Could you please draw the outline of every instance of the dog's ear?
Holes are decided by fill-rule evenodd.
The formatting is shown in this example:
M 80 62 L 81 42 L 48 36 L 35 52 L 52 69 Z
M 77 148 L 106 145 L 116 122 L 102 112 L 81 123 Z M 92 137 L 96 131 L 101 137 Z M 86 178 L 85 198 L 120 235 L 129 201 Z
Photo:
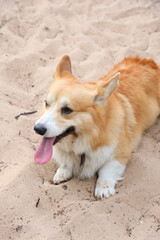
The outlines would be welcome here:
M 95 105 L 96 104 L 103 104 L 108 97 L 115 91 L 119 84 L 120 73 L 119 72 L 117 73 L 106 82 L 102 81 L 100 81 L 96 90 L 96 94 L 94 98 Z
M 64 55 L 66 56 L 63 56 L 58 65 L 56 69 L 55 75 L 56 74 L 58 76 L 62 76 L 63 73 L 66 72 L 72 73 L 71 66 L 71 61 L 69 56 L 68 55 Z

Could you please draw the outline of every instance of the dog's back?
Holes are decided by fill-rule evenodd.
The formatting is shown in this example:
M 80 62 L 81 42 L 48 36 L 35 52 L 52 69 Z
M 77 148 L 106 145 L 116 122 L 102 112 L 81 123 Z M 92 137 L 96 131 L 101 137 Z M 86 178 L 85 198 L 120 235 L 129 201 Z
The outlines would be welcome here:
M 119 144 L 119 148 L 124 150 L 127 146 L 127 151 L 129 151 L 127 141 L 131 143 L 131 150 L 133 151 L 137 146 L 145 129 L 149 128 L 155 121 L 157 117 L 160 113 L 160 68 L 153 60 L 141 59 L 137 57 L 135 58 L 128 58 L 124 59 L 121 63 L 116 65 L 109 73 L 111 75 L 118 71 L 121 73 L 120 84 L 115 93 L 118 99 L 120 99 L 124 109 L 126 116 L 124 123 L 124 129 L 127 133 L 126 134 L 127 138 L 123 136 Z M 122 154 L 122 150 L 120 150 L 120 154 Z
M 121 94 L 127 98 L 130 102 L 133 108 L 138 125 L 142 128 L 142 132 L 151 125 L 152 125 L 156 118 L 160 113 L 160 69 L 158 65 L 151 59 L 150 60 L 146 59 L 141 59 L 137 57 L 129 58 L 124 59 L 121 63 L 116 65 L 105 77 L 109 77 L 116 73 L 116 72 L 120 72 L 121 77 L 120 78 L 120 84 L 117 90 L 117 94 Z

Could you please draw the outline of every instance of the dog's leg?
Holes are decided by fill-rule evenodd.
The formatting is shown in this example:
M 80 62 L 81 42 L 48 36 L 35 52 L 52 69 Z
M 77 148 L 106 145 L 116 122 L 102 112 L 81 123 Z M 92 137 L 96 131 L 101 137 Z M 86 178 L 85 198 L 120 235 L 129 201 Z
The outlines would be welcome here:
M 57 171 L 54 176 L 53 179 L 53 183 L 55 184 L 59 184 L 63 182 L 68 181 L 70 178 L 71 180 L 72 174 L 72 168 L 67 167 L 69 166 L 62 165 L 64 166 L 60 166 L 57 170 Z
M 59 184 L 63 182 L 67 181 L 72 178 L 73 174 L 73 169 L 75 160 L 75 156 L 74 156 L 71 154 L 63 151 L 59 148 L 55 146 L 54 149 L 53 160 L 59 167 L 56 172 L 54 176 L 53 177 L 53 183 L 55 184 Z
M 106 197 L 105 198 L 115 194 L 115 186 L 117 182 L 118 181 L 122 179 L 123 179 L 123 174 L 125 170 L 125 165 L 116 160 L 114 160 L 107 163 L 100 169 L 98 173 L 98 177 L 95 190 L 95 197 L 100 198 Z

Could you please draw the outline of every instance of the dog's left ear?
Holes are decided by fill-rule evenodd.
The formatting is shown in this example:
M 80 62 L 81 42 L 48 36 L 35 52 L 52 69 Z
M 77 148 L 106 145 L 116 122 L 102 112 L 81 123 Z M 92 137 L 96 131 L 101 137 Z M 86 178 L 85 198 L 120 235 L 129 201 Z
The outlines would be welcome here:
M 56 70 L 55 74 L 59 76 L 62 76 L 63 73 L 66 72 L 72 73 L 71 66 L 71 61 L 69 56 L 68 55 L 64 55 L 66 56 L 63 56 L 58 65 L 56 69 Z
M 117 73 L 106 82 L 103 81 L 99 82 L 99 84 L 96 90 L 96 97 L 95 95 L 94 100 L 95 104 L 103 104 L 111 94 L 115 91 L 119 84 L 120 73 L 119 72 Z

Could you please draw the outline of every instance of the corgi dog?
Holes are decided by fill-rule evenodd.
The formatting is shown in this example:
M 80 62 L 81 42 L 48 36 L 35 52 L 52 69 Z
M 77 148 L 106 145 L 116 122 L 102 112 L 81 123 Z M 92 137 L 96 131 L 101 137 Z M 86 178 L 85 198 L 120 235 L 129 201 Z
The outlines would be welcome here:
M 43 136 L 42 141 L 36 152 L 34 157 L 36 162 L 40 164 L 45 164 L 53 157 L 59 167 L 54 175 L 53 180 L 53 184 L 59 184 L 70 179 L 75 176 L 81 179 L 90 178 L 97 174 L 98 177 L 95 188 L 95 197 L 100 198 L 106 198 L 115 194 L 115 187 L 117 182 L 123 179 L 123 175 L 132 153 L 138 144 L 144 131 L 152 125 L 160 113 L 160 68 L 153 60 L 141 59 L 138 57 L 125 58 L 122 62 L 114 66 L 105 76 L 94 82 L 81 82 L 72 74 L 71 67 L 71 62 L 69 56 L 64 56 L 60 61 L 55 72 L 53 82 L 44 103 L 44 110 L 42 115 L 37 121 L 34 127 L 35 132 Z

